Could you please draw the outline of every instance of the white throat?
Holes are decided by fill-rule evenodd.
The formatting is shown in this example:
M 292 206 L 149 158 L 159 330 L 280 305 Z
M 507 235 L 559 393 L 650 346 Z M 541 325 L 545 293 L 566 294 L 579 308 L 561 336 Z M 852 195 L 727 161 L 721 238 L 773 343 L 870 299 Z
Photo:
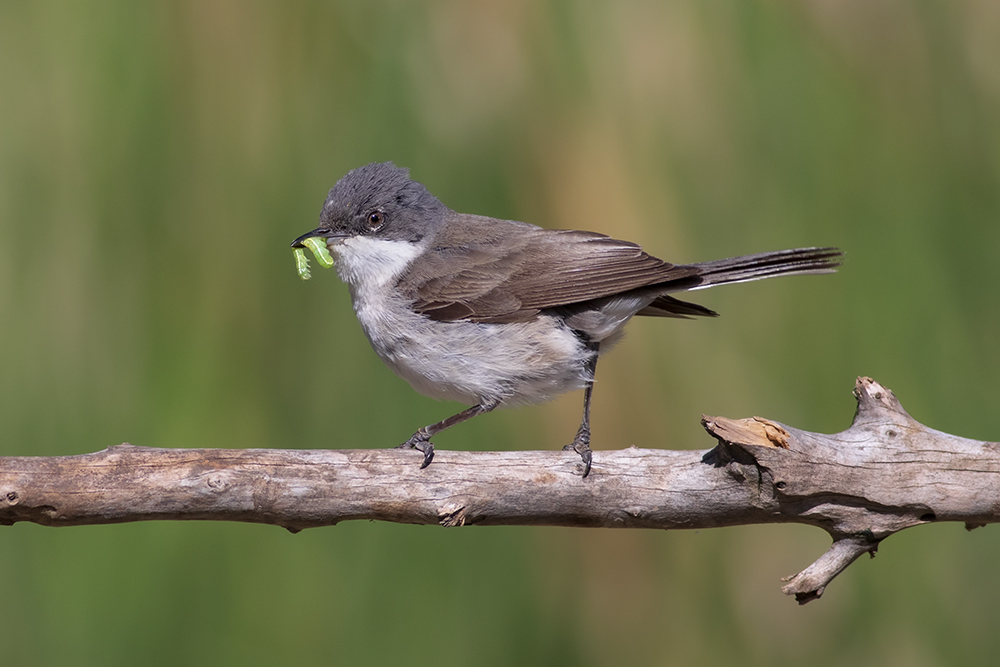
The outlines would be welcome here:
M 401 275 L 411 263 L 423 250 L 423 244 L 416 244 L 403 241 L 394 241 L 357 236 L 345 239 L 330 246 L 330 251 L 335 257 L 335 264 L 339 277 L 351 287 L 353 294 L 358 295 L 380 289 Z

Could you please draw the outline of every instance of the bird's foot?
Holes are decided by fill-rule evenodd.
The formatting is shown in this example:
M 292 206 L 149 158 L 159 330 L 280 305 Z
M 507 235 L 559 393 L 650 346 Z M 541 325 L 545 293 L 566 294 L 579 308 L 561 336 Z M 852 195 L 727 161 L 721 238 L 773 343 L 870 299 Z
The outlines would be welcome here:
M 584 469 L 582 477 L 587 477 L 591 471 L 592 459 L 592 451 L 589 444 L 590 440 L 590 431 L 581 428 L 578 432 L 573 442 L 562 449 L 565 451 L 576 451 L 581 457 L 584 465 Z
M 418 430 L 410 439 L 395 448 L 402 449 L 415 449 L 423 453 L 424 457 L 420 469 L 423 469 L 430 465 L 434 456 L 434 446 L 430 441 L 430 437 Z

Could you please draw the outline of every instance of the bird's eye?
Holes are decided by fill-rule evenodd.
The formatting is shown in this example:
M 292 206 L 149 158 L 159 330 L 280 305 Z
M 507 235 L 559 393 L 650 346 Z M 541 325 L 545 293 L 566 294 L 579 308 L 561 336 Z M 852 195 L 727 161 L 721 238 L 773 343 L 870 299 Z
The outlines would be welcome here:
M 375 230 L 379 228 L 383 225 L 384 221 L 384 214 L 380 211 L 374 211 L 369 214 L 367 220 L 368 224 L 371 229 Z

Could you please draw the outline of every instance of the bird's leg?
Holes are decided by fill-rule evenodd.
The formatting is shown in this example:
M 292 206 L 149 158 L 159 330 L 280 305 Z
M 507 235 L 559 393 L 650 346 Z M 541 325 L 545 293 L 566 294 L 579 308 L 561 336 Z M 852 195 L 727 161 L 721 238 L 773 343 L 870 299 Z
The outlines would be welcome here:
M 492 411 L 501 403 L 498 399 L 484 401 L 461 412 L 436 423 L 418 429 L 414 435 L 396 448 L 413 448 L 423 453 L 424 459 L 420 467 L 422 469 L 427 467 L 433 459 L 434 453 L 434 446 L 429 440 L 435 435 L 446 429 L 479 415 Z
M 588 349 L 593 351 L 593 355 L 587 362 L 585 368 L 589 377 L 584 396 L 584 407 L 582 421 L 573 442 L 562 449 L 576 451 L 582 458 L 584 465 L 583 477 L 587 477 L 591 469 L 592 459 L 592 451 L 590 447 L 590 407 L 599 349 L 599 343 L 590 341 L 587 345 Z

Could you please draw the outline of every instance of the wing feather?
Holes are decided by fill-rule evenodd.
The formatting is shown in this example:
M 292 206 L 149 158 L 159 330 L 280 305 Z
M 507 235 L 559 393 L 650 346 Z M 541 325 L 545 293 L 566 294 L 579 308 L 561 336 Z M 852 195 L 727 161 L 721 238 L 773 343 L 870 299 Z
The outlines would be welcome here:
M 674 280 L 691 279 L 700 273 L 696 267 L 673 265 L 645 253 L 638 245 L 594 233 L 568 230 L 547 230 L 523 223 L 468 215 L 452 214 L 462 218 L 460 225 L 447 225 L 433 240 L 418 270 L 409 272 L 400 278 L 399 288 L 413 300 L 413 308 L 434 319 L 446 321 L 510 322 L 530 319 L 543 309 L 571 305 Z

